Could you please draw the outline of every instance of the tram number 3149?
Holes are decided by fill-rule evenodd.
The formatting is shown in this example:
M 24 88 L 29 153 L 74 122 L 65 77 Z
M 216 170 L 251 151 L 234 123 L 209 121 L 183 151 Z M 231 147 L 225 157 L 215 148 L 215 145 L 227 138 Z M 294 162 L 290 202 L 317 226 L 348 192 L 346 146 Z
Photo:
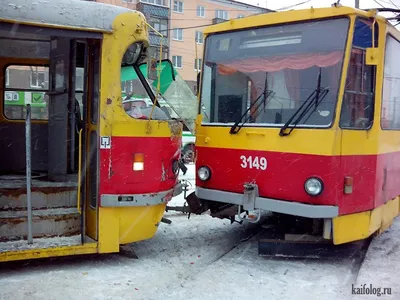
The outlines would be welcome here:
M 267 168 L 267 160 L 265 157 L 261 157 L 255 156 L 256 157 L 251 156 L 247 156 L 242 155 L 240 158 L 242 162 L 241 165 L 241 167 L 247 169 L 245 168 L 261 170 L 266 170 Z

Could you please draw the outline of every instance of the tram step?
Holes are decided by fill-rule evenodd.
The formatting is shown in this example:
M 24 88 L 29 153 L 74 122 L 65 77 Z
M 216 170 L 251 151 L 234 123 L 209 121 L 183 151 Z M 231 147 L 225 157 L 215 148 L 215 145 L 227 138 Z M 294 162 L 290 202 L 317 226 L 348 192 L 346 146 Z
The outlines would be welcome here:
M 77 193 L 76 188 L 49 188 L 45 189 L 44 188 L 32 191 L 32 208 L 34 209 L 75 207 L 77 203 Z M 22 189 L 0 189 L 0 210 L 26 210 L 26 190 Z
M 65 237 L 60 236 L 45 238 L 34 239 L 32 244 L 28 244 L 27 240 L 21 240 L 4 242 L 0 242 L 0 253 L 4 252 L 24 250 L 37 249 L 46 249 L 58 247 L 64 247 L 81 245 L 81 235 L 75 235 L 71 236 Z M 87 236 L 85 236 L 85 243 L 95 243 L 97 242 Z M 1 256 L 0 259 L 1 262 Z
M 76 208 L 63 208 L 59 209 L 55 209 L 33 210 L 32 223 L 32 233 L 34 238 L 61 236 L 71 236 L 79 233 L 80 229 L 80 215 Z M 28 220 L 26 211 L 0 211 L 0 242 L 16 240 L 27 239 Z

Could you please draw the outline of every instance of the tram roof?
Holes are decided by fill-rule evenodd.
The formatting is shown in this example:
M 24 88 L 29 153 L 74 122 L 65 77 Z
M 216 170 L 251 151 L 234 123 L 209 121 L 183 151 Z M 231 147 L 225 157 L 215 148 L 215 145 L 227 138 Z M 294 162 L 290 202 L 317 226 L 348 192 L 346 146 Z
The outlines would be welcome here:
M 310 8 L 306 9 L 264 13 L 253 15 L 243 18 L 231 20 L 214 25 L 209 26 L 204 29 L 204 34 L 210 34 L 218 32 L 237 30 L 263 26 L 295 22 L 304 21 L 308 21 L 325 18 L 330 18 L 355 14 L 367 17 L 372 17 L 376 14 L 373 9 L 369 10 L 364 10 L 356 9 L 351 7 L 339 6 L 340 7 Z M 379 15 L 375 15 L 376 19 L 386 20 L 385 18 Z
M 115 17 L 122 13 L 133 11 L 126 8 L 91 1 L 71 0 L 0 0 L 0 21 L 1 21 L 42 26 L 46 25 L 58 27 L 65 27 L 83 30 L 99 31 L 108 32 L 112 31 L 112 25 Z

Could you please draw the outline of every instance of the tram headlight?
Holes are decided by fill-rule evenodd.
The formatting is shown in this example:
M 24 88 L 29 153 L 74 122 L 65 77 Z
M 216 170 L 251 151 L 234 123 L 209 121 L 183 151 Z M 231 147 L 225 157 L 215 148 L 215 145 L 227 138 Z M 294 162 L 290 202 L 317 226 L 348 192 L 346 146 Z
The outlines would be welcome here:
M 203 166 L 199 168 L 197 172 L 198 178 L 202 181 L 207 181 L 209 179 L 211 175 L 211 170 L 207 167 Z
M 135 64 L 140 56 L 140 54 L 142 50 L 142 44 L 140 43 L 134 43 L 130 45 L 124 54 L 122 61 L 122 66 L 131 65 Z
M 309 195 L 313 196 L 317 196 L 321 194 L 323 190 L 323 183 L 320 179 L 313 177 L 308 179 L 307 179 L 304 186 L 305 190 Z

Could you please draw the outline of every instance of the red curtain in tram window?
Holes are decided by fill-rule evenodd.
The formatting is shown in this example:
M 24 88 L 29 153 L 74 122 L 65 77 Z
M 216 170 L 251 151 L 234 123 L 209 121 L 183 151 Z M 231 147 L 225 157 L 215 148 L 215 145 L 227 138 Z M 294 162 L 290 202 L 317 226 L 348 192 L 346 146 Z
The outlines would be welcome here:
M 218 66 L 217 64 L 217 72 L 222 75 L 230 75 L 235 73 L 239 70 L 237 70 L 233 68 L 231 68 L 227 66 L 219 64 Z
M 286 89 L 288 93 L 290 98 L 294 101 L 299 101 L 300 97 L 300 71 L 298 70 L 289 69 L 285 69 L 284 72 L 286 84 Z
M 303 70 L 314 66 L 325 67 L 335 65 L 342 60 L 343 55 L 343 51 L 333 51 L 335 52 L 321 53 L 312 53 L 270 57 L 250 58 L 227 63 L 218 66 L 218 72 L 221 74 L 231 74 L 238 71 L 245 73 L 264 72 L 277 72 L 286 69 Z
M 250 103 L 253 104 L 256 100 L 259 95 L 263 92 L 265 84 L 265 74 L 261 74 L 264 76 L 259 76 L 259 78 L 256 77 L 252 79 L 250 79 L 251 84 L 251 88 Z M 250 114 L 254 121 L 256 119 L 257 113 L 256 106 L 253 106 L 250 110 Z

